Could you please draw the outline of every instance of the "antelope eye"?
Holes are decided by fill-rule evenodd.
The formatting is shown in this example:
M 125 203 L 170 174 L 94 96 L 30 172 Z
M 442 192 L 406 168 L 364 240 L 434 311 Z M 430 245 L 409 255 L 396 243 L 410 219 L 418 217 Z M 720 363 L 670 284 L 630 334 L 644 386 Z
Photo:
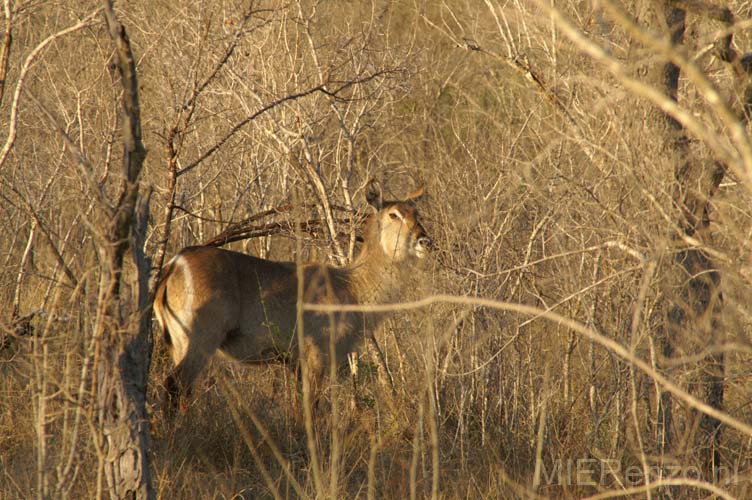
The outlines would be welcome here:
M 389 217 L 393 220 L 395 220 L 399 218 L 399 217 L 396 212 L 391 212 L 390 214 L 389 212 Z

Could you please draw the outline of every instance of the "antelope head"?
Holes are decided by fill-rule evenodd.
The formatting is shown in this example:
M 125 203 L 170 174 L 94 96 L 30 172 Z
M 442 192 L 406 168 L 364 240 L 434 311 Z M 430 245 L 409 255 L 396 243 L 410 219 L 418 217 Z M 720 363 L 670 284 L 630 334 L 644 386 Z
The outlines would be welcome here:
M 380 185 L 372 179 L 367 188 L 366 200 L 376 211 L 369 221 L 372 227 L 366 230 L 372 235 L 377 235 L 378 245 L 391 262 L 400 263 L 412 258 L 423 259 L 433 247 L 433 242 L 427 235 L 425 230 L 418 220 L 417 212 L 413 202 L 419 199 L 424 193 L 425 188 L 421 187 L 408 195 L 402 201 L 384 201 Z

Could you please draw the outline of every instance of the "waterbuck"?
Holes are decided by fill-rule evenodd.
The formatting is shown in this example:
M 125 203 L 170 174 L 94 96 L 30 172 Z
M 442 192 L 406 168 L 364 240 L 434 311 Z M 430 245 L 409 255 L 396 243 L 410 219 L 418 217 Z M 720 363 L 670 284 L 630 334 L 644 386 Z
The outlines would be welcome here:
M 296 328 L 298 292 L 298 271 L 295 263 L 272 261 L 214 247 L 188 247 L 179 252 L 169 263 L 158 287 L 154 304 L 155 315 L 176 366 L 165 381 L 168 404 L 178 404 L 184 411 L 192 383 L 216 350 L 228 358 L 247 363 L 287 362 L 296 367 L 299 356 Z M 412 202 L 423 195 L 422 188 L 399 201 L 383 201 L 380 185 L 372 181 L 367 188 L 366 200 L 376 211 L 365 221 L 362 248 L 351 265 L 339 268 L 317 263 L 303 265 L 303 298 L 306 303 L 331 304 L 363 304 L 388 302 L 396 299 L 413 264 L 427 255 L 433 244 L 418 219 L 417 211 Z M 329 366 L 330 338 L 333 333 L 337 367 L 341 366 L 350 352 L 356 351 L 365 336 L 377 326 L 378 319 L 370 313 L 346 313 L 326 314 L 307 311 L 304 315 L 304 352 L 309 380 L 315 387 Z

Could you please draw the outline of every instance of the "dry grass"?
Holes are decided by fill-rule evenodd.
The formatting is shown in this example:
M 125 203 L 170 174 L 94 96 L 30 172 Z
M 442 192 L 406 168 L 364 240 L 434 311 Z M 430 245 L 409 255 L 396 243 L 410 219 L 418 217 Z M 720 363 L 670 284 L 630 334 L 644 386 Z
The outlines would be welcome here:
M 739 79 L 707 49 L 723 25 L 691 13 L 683 47 L 678 55 L 638 38 L 634 26 L 586 3 L 556 3 L 562 22 L 538 2 L 264 2 L 196 2 L 134 1 L 118 5 L 138 60 L 146 161 L 142 184 L 154 186 L 145 252 L 156 256 L 164 233 L 170 161 L 180 170 L 166 254 L 205 241 L 248 216 L 295 201 L 309 207 L 263 220 L 284 223 L 322 217 L 315 181 L 320 181 L 332 206 L 362 210 L 364 185 L 374 175 L 397 195 L 425 183 L 429 196 L 420 206 L 422 220 L 439 247 L 411 287 L 407 302 L 439 293 L 464 299 L 395 312 L 376 336 L 385 364 L 369 341 L 359 359 L 357 384 L 341 378 L 317 414 L 315 444 L 319 468 L 312 462 L 295 375 L 284 367 L 245 367 L 214 359 L 187 414 L 170 420 L 153 411 L 150 456 L 155 490 L 160 498 L 539 498 L 659 498 L 750 497 L 752 369 L 750 267 L 751 193 L 743 142 L 706 85 L 736 110 L 744 92 Z M 118 82 L 108 65 L 111 47 L 99 15 L 87 27 L 58 36 L 38 52 L 22 83 L 15 126 L 11 109 L 24 62 L 46 38 L 77 24 L 98 7 L 97 1 L 11 4 L 13 39 L 0 114 L 2 136 L 18 127 L 0 176 L 0 498 L 97 497 L 103 457 L 96 389 L 98 339 L 93 337 L 103 268 L 101 249 L 107 198 L 118 191 L 120 175 Z M 709 231 L 677 239 L 676 160 L 662 135 L 647 127 L 656 104 L 687 119 L 692 157 L 704 165 L 727 159 L 729 168 L 710 205 Z M 680 301 L 675 254 L 685 247 L 705 249 L 721 275 L 722 307 L 707 336 L 690 329 L 680 333 L 670 360 L 659 349 L 671 304 Z M 701 450 L 709 441 L 701 425 L 709 353 L 724 352 L 725 389 L 720 442 L 721 478 L 702 476 Z M 357 227 L 341 220 L 339 246 L 323 230 L 301 235 L 302 260 L 350 258 Z M 640 65 L 685 58 L 677 105 L 653 94 Z M 229 246 L 276 260 L 294 260 L 295 232 L 291 229 Z M 669 451 L 661 450 L 657 400 L 665 390 L 672 392 L 675 440 Z M 157 405 L 169 361 L 156 333 L 147 400 Z M 133 264 L 128 258 L 122 309 L 132 311 L 136 293 Z M 21 315 L 32 313 L 32 335 L 19 335 L 10 319 L 15 303 Z M 290 153 L 311 163 L 317 179 L 290 161 Z M 740 27 L 734 41 L 743 53 L 750 40 Z M 729 5 L 739 20 L 748 15 L 742 2 Z

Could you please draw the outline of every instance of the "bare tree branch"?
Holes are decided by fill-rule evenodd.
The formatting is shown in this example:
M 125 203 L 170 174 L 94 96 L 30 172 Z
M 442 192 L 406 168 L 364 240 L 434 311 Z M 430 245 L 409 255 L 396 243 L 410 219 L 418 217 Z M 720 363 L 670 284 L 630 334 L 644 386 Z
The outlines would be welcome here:
M 10 3 L 10 0 L 4 0 L 3 4 L 3 8 L 5 16 L 5 33 L 3 37 L 2 48 L 0 51 L 0 103 L 1 105 L 4 96 L 5 86 L 8 68 L 8 63 L 11 45 L 12 43 L 12 11 Z
M 316 93 L 321 93 L 336 99 L 341 99 L 340 94 L 347 90 L 354 85 L 362 84 L 390 73 L 390 71 L 379 71 L 354 80 L 345 82 L 334 90 L 328 90 L 326 85 L 318 85 L 303 91 L 291 94 L 275 100 L 271 102 L 237 123 L 219 140 L 196 159 L 177 172 L 178 177 L 193 169 L 206 159 L 212 155 L 218 150 L 241 129 L 246 125 L 267 112 L 283 104 L 309 96 Z
M 46 47 L 56 40 L 64 36 L 94 24 L 94 20 L 102 9 L 97 9 L 88 15 L 82 20 L 70 27 L 53 34 L 47 37 L 35 47 L 27 57 L 22 66 L 18 78 L 11 106 L 8 134 L 4 145 L 0 151 L 0 170 L 3 166 L 9 153 L 15 142 L 17 131 L 17 123 L 22 91 L 28 73 L 33 63 Z

